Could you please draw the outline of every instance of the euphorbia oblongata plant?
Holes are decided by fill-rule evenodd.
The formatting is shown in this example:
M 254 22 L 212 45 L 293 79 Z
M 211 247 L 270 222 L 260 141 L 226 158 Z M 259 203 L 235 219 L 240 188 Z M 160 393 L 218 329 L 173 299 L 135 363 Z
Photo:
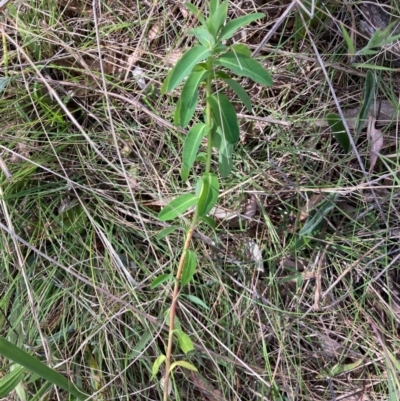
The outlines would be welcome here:
M 182 329 L 176 316 L 176 306 L 180 289 L 190 283 L 196 271 L 197 256 L 195 252 L 189 249 L 195 227 L 201 220 L 215 228 L 215 221 L 208 215 L 217 202 L 219 194 L 219 179 L 217 173 L 211 171 L 213 148 L 218 151 L 218 167 L 220 178 L 227 178 L 233 167 L 232 153 L 240 135 L 237 113 L 234 106 L 224 93 L 223 87 L 230 87 L 245 106 L 248 112 L 252 112 L 250 97 L 238 81 L 233 79 L 232 75 L 249 78 L 260 85 L 271 86 L 273 81 L 270 75 L 260 63 L 251 58 L 251 52 L 245 44 L 226 44 L 239 29 L 263 17 L 263 13 L 254 13 L 226 21 L 229 1 L 210 0 L 208 4 L 208 15 L 206 16 L 191 3 L 184 4 L 198 21 L 200 26 L 190 30 L 190 34 L 194 35 L 199 43 L 187 50 L 169 73 L 162 87 L 162 93 L 171 92 L 183 83 L 181 94 L 177 103 L 174 118 L 175 125 L 184 128 L 191 123 L 199 103 L 205 105 L 202 121 L 192 125 L 184 140 L 182 155 L 181 177 L 183 181 L 188 180 L 194 163 L 204 161 L 204 173 L 197 180 L 193 193 L 186 193 L 175 198 L 162 209 L 158 216 L 160 220 L 165 221 L 176 219 L 191 208 L 194 210 L 190 225 L 187 229 L 185 242 L 174 278 L 171 274 L 164 274 L 156 278 L 152 284 L 153 288 L 168 280 L 175 280 L 171 304 L 167 314 L 169 329 L 167 352 L 159 356 L 153 365 L 153 377 L 158 373 L 160 366 L 165 363 L 165 376 L 162 380 L 164 388 L 164 400 L 168 400 L 168 394 L 171 388 L 170 375 L 177 366 L 195 370 L 195 366 L 183 359 L 171 363 L 174 334 L 176 337 L 180 348 L 186 354 L 194 349 L 190 338 Z M 199 88 L 204 87 L 204 95 L 200 101 Z M 200 150 L 205 141 L 206 152 Z

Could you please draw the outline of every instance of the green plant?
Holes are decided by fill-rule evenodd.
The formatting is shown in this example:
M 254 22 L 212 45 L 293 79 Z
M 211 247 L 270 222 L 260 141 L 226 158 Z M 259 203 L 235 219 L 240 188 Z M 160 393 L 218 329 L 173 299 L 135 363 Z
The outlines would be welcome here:
M 55 370 L 42 363 L 37 359 L 4 338 L 0 336 L 0 355 L 4 356 L 17 364 L 17 368 L 13 370 L 5 377 L 0 382 L 0 396 L 3 397 L 9 394 L 19 383 L 22 380 L 25 369 L 29 370 L 38 376 L 43 378 L 49 382 L 67 391 L 78 400 L 86 400 L 89 396 L 80 388 L 71 382 Z
M 184 245 L 175 276 L 164 274 L 155 279 L 152 284 L 153 288 L 168 280 L 175 280 L 171 305 L 168 312 L 169 330 L 167 353 L 158 357 L 153 366 L 153 376 L 157 374 L 161 365 L 165 362 L 166 372 L 164 379 L 164 400 L 168 399 L 169 377 L 175 366 L 196 370 L 194 366 L 188 362 L 181 360 L 171 363 L 173 336 L 177 336 L 180 347 L 185 354 L 193 350 L 193 344 L 189 336 L 183 332 L 176 317 L 176 306 L 180 288 L 189 284 L 196 271 L 197 257 L 194 251 L 189 250 L 192 237 L 197 224 L 201 221 L 215 228 L 215 221 L 208 215 L 218 200 L 219 192 L 219 181 L 217 175 L 211 171 L 213 149 L 218 150 L 218 163 L 220 176 L 226 179 L 233 167 L 232 153 L 239 138 L 239 125 L 235 108 L 226 95 L 217 89 L 217 82 L 223 82 L 235 92 L 247 109 L 251 113 L 251 101 L 243 87 L 229 75 L 229 71 L 241 77 L 246 77 L 262 85 L 268 86 L 272 85 L 271 77 L 261 64 L 251 58 L 249 48 L 241 43 L 228 46 L 222 43 L 232 37 L 238 29 L 264 16 L 259 12 L 233 19 L 226 23 L 229 1 L 210 0 L 208 18 L 204 15 L 192 4 L 186 2 L 186 6 L 202 25 L 191 30 L 200 43 L 189 49 L 181 58 L 169 73 L 162 88 L 162 93 L 171 92 L 186 79 L 176 109 L 174 120 L 176 126 L 186 127 L 193 118 L 199 99 L 199 88 L 204 87 L 204 100 L 206 105 L 203 116 L 203 122 L 195 123 L 187 134 L 183 145 L 181 175 L 183 181 L 187 180 L 195 161 L 203 161 L 205 165 L 204 173 L 197 181 L 194 193 L 188 193 L 175 198 L 159 212 L 159 219 L 163 221 L 172 220 L 192 208 L 193 216 L 190 225 L 187 229 Z M 205 154 L 198 151 L 205 137 L 208 149 Z

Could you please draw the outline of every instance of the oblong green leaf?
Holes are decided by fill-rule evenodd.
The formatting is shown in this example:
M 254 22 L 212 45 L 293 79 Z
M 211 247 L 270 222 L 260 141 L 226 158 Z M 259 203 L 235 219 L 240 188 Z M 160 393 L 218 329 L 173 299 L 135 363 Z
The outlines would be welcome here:
M 0 92 L 1 92 L 6 88 L 9 83 L 11 79 L 8 77 L 1 77 L 0 80 Z
M 3 398 L 7 397 L 21 381 L 23 377 L 25 369 L 23 366 L 17 366 L 16 368 L 11 371 L 5 376 L 1 378 L 0 383 L 0 397 Z
M 171 225 L 164 228 L 160 231 L 158 233 L 156 236 L 156 239 L 159 240 L 163 239 L 164 238 L 172 233 L 178 229 L 182 227 L 178 226 Z
M 225 67 L 229 69 L 236 74 L 240 76 L 244 76 L 249 78 L 256 82 L 266 86 L 271 86 L 273 83 L 272 79 L 270 75 L 260 63 L 250 57 L 247 56 L 242 53 L 227 52 L 215 60 L 214 61 L 214 66 L 221 66 Z
M 200 45 L 196 45 L 187 51 L 177 63 L 174 67 L 170 72 L 164 82 L 162 89 L 162 93 L 168 92 L 174 89 L 188 76 L 198 62 L 204 61 L 204 60 L 211 55 L 210 50 Z
M 162 274 L 152 281 L 150 288 L 153 289 L 157 287 L 163 283 L 167 281 L 172 280 L 174 277 L 170 274 Z
M 163 354 L 161 355 L 159 355 L 153 364 L 152 369 L 152 373 L 153 377 L 156 376 L 162 363 L 166 360 L 166 356 Z
M 245 44 L 241 43 L 237 43 L 230 46 L 230 49 L 235 53 L 241 53 L 249 57 L 251 56 L 251 50 Z
M 222 139 L 221 144 L 219 150 L 219 171 L 221 175 L 222 178 L 226 178 L 230 173 L 233 167 L 233 161 L 232 157 L 233 149 L 233 144 L 228 143 L 226 140 Z
M 340 24 L 342 32 L 348 48 L 348 53 L 353 56 L 355 53 L 355 48 L 352 40 L 349 34 L 343 24 Z
M 162 209 L 158 215 L 159 220 L 164 221 L 171 220 L 179 216 L 189 209 L 191 207 L 198 203 L 198 199 L 195 195 L 188 193 L 190 194 L 185 194 L 173 200 L 169 203 Z
M 266 15 L 263 13 L 251 13 L 253 14 L 246 15 L 232 20 L 227 23 L 222 29 L 218 38 L 219 42 L 220 41 L 231 38 L 235 33 L 236 31 L 242 27 L 247 25 L 256 20 L 264 17 Z
M 356 136 L 358 136 L 363 128 L 365 124 L 368 119 L 368 116 L 372 101 L 374 97 L 375 91 L 375 81 L 374 74 L 369 70 L 367 72 L 364 89 L 364 101 L 359 113 L 356 132 Z
M 335 195 L 330 195 L 329 199 L 328 199 L 320 205 L 308 219 L 307 221 L 300 231 L 298 236 L 303 236 L 311 234 L 320 228 L 320 224 L 327 214 L 333 209 L 338 198 L 338 194 L 333 194 Z
M 219 0 L 210 0 L 209 2 L 209 6 L 210 14 L 213 14 L 219 6 L 220 4 Z
M 219 193 L 219 184 L 217 176 L 213 173 L 205 173 L 201 178 L 201 185 L 202 185 L 200 193 L 199 200 L 197 207 L 198 212 L 199 216 L 203 216 L 207 215 L 217 202 Z
M 181 285 L 182 287 L 188 284 L 193 277 L 196 269 L 197 256 L 196 255 L 193 251 L 187 250 L 186 251 L 186 252 L 184 264 L 181 277 Z
M 202 27 L 198 27 L 190 30 L 189 33 L 195 35 L 201 44 L 205 47 L 211 49 L 214 47 L 215 43 L 215 38 L 207 28 Z
M 67 391 L 80 400 L 85 400 L 90 396 L 81 389 L 63 376 L 55 370 L 50 368 L 40 361 L 2 337 L 0 337 L 0 354 L 7 358 L 31 371 L 44 379 L 61 388 Z
M 338 114 L 333 113 L 329 113 L 327 116 L 327 120 L 330 127 L 336 139 L 342 147 L 346 154 L 347 153 L 348 153 L 350 149 L 350 141 L 348 136 L 341 118 Z
M 170 368 L 170 372 L 171 372 L 178 366 L 180 366 L 193 371 L 198 371 L 196 367 L 188 362 L 181 360 L 180 360 L 171 364 Z
M 192 295 L 188 294 L 190 295 L 186 295 L 187 300 L 188 299 L 195 304 L 196 304 L 202 307 L 207 310 L 209 310 L 209 308 L 201 299 L 196 296 Z
M 241 100 L 245 106 L 247 110 L 251 113 L 252 109 L 252 107 L 250 98 L 245 90 L 238 82 L 234 80 L 229 78 L 229 79 L 224 78 L 223 81 L 229 85 L 232 90 L 234 90 L 234 91 Z
M 210 13 L 210 16 L 207 21 L 207 26 L 210 32 L 216 37 L 220 29 L 226 20 L 229 1 L 224 1 L 218 6 L 216 8 L 213 12 Z
M 190 170 L 191 169 L 196 158 L 197 153 L 201 142 L 205 135 L 210 131 L 210 127 L 203 123 L 199 123 L 193 126 L 187 135 L 183 146 L 182 157 L 181 179 L 185 182 L 188 178 Z
M 216 226 L 216 221 L 212 218 L 208 216 L 200 216 L 199 219 L 201 221 L 208 225 L 208 226 L 214 230 L 215 230 Z
M 238 141 L 239 137 L 239 127 L 236 112 L 233 106 L 229 100 L 225 95 L 221 94 L 217 94 L 209 97 L 207 99 L 211 107 L 216 121 L 221 130 L 221 132 L 226 141 L 232 144 L 234 144 Z
M 201 69 L 203 70 L 197 71 L 192 71 L 183 87 L 180 100 L 179 124 L 182 128 L 186 127 L 192 118 L 196 108 L 198 101 L 198 88 L 201 82 L 205 80 L 211 73 L 210 71 Z
M 226 45 L 219 43 L 217 44 L 216 44 L 212 50 L 212 54 L 215 55 L 216 55 L 225 51 L 228 47 Z
M 182 351 L 186 354 L 194 350 L 193 342 L 192 341 L 188 335 L 181 330 L 177 330 L 176 332 L 178 337 L 179 345 Z
M 183 5 L 202 23 L 200 24 L 206 25 L 206 21 L 204 16 L 198 8 L 192 4 L 188 2 L 187 2 Z

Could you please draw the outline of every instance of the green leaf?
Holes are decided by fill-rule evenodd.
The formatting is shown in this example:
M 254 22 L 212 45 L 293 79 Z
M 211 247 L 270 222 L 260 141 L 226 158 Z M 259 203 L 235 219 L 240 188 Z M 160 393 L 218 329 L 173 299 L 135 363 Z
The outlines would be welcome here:
M 173 69 L 170 72 L 164 82 L 162 89 L 162 93 L 169 92 L 176 88 L 192 71 L 196 64 L 204 60 L 211 55 L 210 50 L 200 45 L 196 45 L 187 51 L 177 63 Z
M 207 215 L 217 202 L 219 193 L 219 184 L 218 179 L 216 175 L 212 173 L 205 173 L 201 178 L 201 189 L 199 197 L 199 200 L 197 208 L 199 216 L 203 216 Z
M 176 330 L 177 335 L 178 337 L 179 345 L 182 351 L 186 354 L 194 350 L 193 342 L 192 341 L 188 335 L 181 330 Z
M 397 69 L 395 68 L 387 67 L 379 65 L 372 64 L 366 63 L 352 63 L 351 66 L 355 68 L 364 68 L 373 70 L 384 71 L 397 71 Z
M 8 85 L 11 79 L 8 77 L 1 77 L 0 80 L 0 92 L 2 92 Z
M 341 25 L 341 29 L 345 40 L 348 48 L 348 51 L 349 55 L 354 55 L 355 53 L 355 48 L 352 40 L 346 29 L 342 23 Z
M 318 375 L 319 378 L 325 378 L 326 376 L 333 377 L 337 376 L 337 375 L 345 373 L 355 369 L 359 367 L 365 360 L 361 358 L 352 363 L 346 364 L 344 364 L 338 363 L 331 368 L 329 372 L 326 372 L 326 375 Z
M 186 295 L 186 298 L 190 300 L 191 302 L 200 306 L 207 310 L 209 310 L 209 308 L 201 299 L 196 296 L 192 295 Z
M 210 0 L 209 3 L 210 14 L 214 14 L 217 9 L 220 5 L 220 4 L 219 0 Z
M 198 8 L 192 4 L 188 2 L 187 1 L 184 5 L 200 22 L 202 25 L 206 26 L 206 21 L 204 16 Z
M 26 352 L 0 336 L 0 354 L 18 364 L 31 371 L 44 379 L 61 388 L 67 391 L 80 400 L 85 400 L 90 396 L 55 370 L 50 368 L 43 363 Z
M 219 43 L 217 44 L 216 44 L 212 50 L 212 54 L 214 55 L 224 52 L 228 47 L 226 45 Z
M 159 240 L 163 239 L 164 238 L 172 233 L 178 229 L 182 227 L 174 225 L 173 225 L 163 228 L 156 236 L 156 239 Z
M 190 30 L 189 33 L 195 35 L 202 45 L 207 48 L 211 49 L 214 47 L 215 43 L 215 37 L 210 33 L 208 29 L 203 27 L 198 27 L 200 28 L 195 28 Z
M 219 150 L 219 171 L 221 175 L 222 178 L 226 178 L 230 173 L 233 167 L 233 161 L 232 157 L 233 149 L 233 144 L 228 143 L 226 140 L 222 139 L 221 144 Z
M 235 33 L 238 30 L 242 27 L 247 25 L 256 20 L 264 17 L 266 15 L 262 13 L 251 13 L 253 14 L 246 15 L 232 20 L 227 23 L 222 29 L 218 38 L 219 42 L 226 39 L 230 39 Z
M 236 43 L 238 44 L 234 44 L 229 48 L 235 53 L 240 53 L 246 56 L 250 57 L 251 55 L 251 50 L 246 45 L 241 43 Z
M 270 86 L 273 84 L 272 79 L 270 75 L 260 63 L 242 53 L 227 52 L 215 60 L 214 61 L 214 66 L 222 66 L 228 68 L 233 72 L 238 75 L 247 77 L 258 83 L 266 86 Z
M 181 110 L 182 98 L 179 98 L 176 104 L 176 107 L 174 115 L 174 125 L 178 127 L 180 124 L 180 118 Z
M 173 200 L 162 209 L 158 215 L 159 220 L 164 221 L 171 220 L 179 216 L 191 207 L 197 204 L 198 198 L 192 194 L 185 194 Z
M 197 71 L 193 71 L 189 76 L 182 90 L 180 101 L 179 124 L 182 128 L 186 127 L 192 118 L 196 108 L 198 101 L 198 88 L 201 82 L 205 80 L 209 76 L 211 72 L 207 70 L 203 70 Z
M 182 157 L 183 161 L 181 171 L 181 177 L 183 181 L 186 181 L 188 178 L 190 170 L 191 169 L 196 158 L 197 153 L 201 142 L 205 135 L 207 135 L 210 129 L 211 128 L 203 123 L 199 123 L 193 126 L 187 135 L 183 146 Z
M 193 251 L 187 250 L 186 252 L 184 264 L 182 272 L 181 281 L 181 285 L 182 287 L 188 284 L 193 277 L 196 269 L 196 265 L 197 257 L 195 253 Z
M 252 109 L 251 101 L 250 98 L 244 88 L 236 81 L 229 78 L 229 79 L 223 78 L 224 82 L 228 84 L 233 91 L 234 89 L 234 91 L 241 100 L 245 106 L 249 113 L 251 113 Z
M 320 224 L 331 210 L 335 207 L 335 204 L 338 198 L 338 194 L 335 194 L 320 205 L 310 216 L 305 224 L 298 234 L 301 236 L 305 236 L 311 234 L 315 232 L 320 229 Z
M 212 35 L 216 37 L 220 29 L 224 23 L 227 17 L 227 14 L 229 1 L 223 1 L 212 13 L 211 11 L 210 16 L 207 21 L 207 26 Z
M 153 289 L 157 287 L 163 283 L 170 280 L 172 280 L 175 278 L 170 274 L 162 274 L 152 281 L 150 288 Z
M 222 94 L 217 94 L 209 97 L 207 99 L 211 107 L 216 121 L 221 130 L 222 135 L 229 143 L 234 144 L 238 141 L 239 137 L 239 127 L 236 112 L 233 106 L 226 96 Z
M 162 363 L 166 360 L 166 356 L 163 354 L 161 355 L 159 355 L 153 364 L 152 369 L 152 374 L 153 378 L 156 376 Z
M 363 104 L 360 110 L 357 123 L 356 136 L 357 138 L 364 126 L 368 118 L 369 111 L 375 94 L 375 83 L 374 74 L 369 70 L 367 72 L 364 89 L 364 99 Z
M 215 230 L 216 226 L 216 223 L 214 219 L 210 217 L 206 216 L 200 216 L 199 219 L 201 221 L 208 225 L 208 226 L 214 230 Z
M 170 368 L 170 372 L 171 372 L 178 366 L 183 367 L 192 371 L 198 371 L 197 368 L 188 362 L 181 360 L 180 360 L 171 364 Z
M 4 398 L 8 396 L 22 380 L 25 370 L 26 369 L 22 366 L 18 366 L 12 370 L 5 376 L 1 378 L 0 383 L 0 398 Z
M 365 47 L 360 50 L 356 52 L 356 55 L 372 55 L 377 54 L 379 50 L 378 49 L 386 45 L 392 43 L 400 38 L 400 34 L 395 35 L 391 36 L 394 26 L 398 23 L 395 21 L 386 27 L 384 29 L 380 29 L 376 30 Z M 372 49 L 377 49 L 377 50 L 370 50 Z
M 197 155 L 195 160 L 199 162 L 206 163 L 207 161 L 207 153 L 205 152 L 199 152 L 201 153 L 197 153 L 199 154 Z
M 350 149 L 350 141 L 341 118 L 338 114 L 332 113 L 331 113 L 327 115 L 327 120 L 330 127 L 336 139 L 342 147 L 346 154 L 347 153 L 348 153 Z
M 212 138 L 213 146 L 219 150 L 219 171 L 222 177 L 222 178 L 226 178 L 230 173 L 232 169 L 233 165 L 232 157 L 233 149 L 233 145 L 228 143 L 221 133 L 220 127 L 218 127 L 213 129 L 213 134 Z

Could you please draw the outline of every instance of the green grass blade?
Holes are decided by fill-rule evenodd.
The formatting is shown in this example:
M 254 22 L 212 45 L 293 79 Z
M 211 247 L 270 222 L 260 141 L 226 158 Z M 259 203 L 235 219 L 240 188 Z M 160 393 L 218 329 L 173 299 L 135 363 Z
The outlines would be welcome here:
M 174 219 L 182 214 L 191 207 L 198 203 L 198 199 L 195 195 L 191 194 L 185 194 L 173 200 L 162 209 L 159 214 L 158 217 L 161 221 L 165 221 Z
M 249 78 L 256 82 L 266 86 L 271 86 L 273 83 L 272 79 L 270 75 L 265 69 L 262 65 L 253 59 L 241 53 L 228 52 L 222 55 L 214 61 L 214 65 L 226 67 L 236 74 L 240 76 L 244 76 Z
M 348 48 L 348 52 L 350 55 L 354 55 L 355 53 L 355 48 L 352 40 L 346 29 L 342 23 L 341 25 L 341 29 L 345 40 Z
M 327 120 L 330 127 L 336 139 L 342 147 L 346 154 L 347 153 L 348 153 L 350 149 L 350 141 L 348 136 L 341 118 L 338 114 L 332 113 L 331 113 L 327 115 Z
M 210 50 L 200 45 L 196 45 L 185 53 L 175 66 L 170 72 L 163 85 L 162 89 L 162 93 L 169 92 L 175 89 L 191 72 L 197 63 L 201 62 L 211 55 Z
M 192 127 L 192 128 L 187 135 L 183 146 L 182 157 L 183 159 L 181 173 L 181 177 L 183 181 L 186 181 L 188 178 L 190 170 L 192 167 L 197 155 L 200 144 L 205 135 L 209 132 L 210 128 L 203 123 L 199 123 Z
M 23 377 L 25 369 L 23 366 L 18 366 L 10 372 L 0 380 L 0 398 L 4 398 L 8 396 L 11 392 L 21 381 Z
M 364 101 L 359 113 L 356 132 L 356 136 L 357 138 L 365 124 L 367 120 L 372 101 L 374 97 L 375 91 L 375 81 L 374 74 L 369 70 L 367 72 L 364 89 Z
M 239 127 L 236 112 L 233 106 L 229 100 L 225 95 L 221 94 L 217 94 L 209 97 L 207 100 L 210 104 L 217 124 L 220 128 L 223 135 L 227 142 L 234 144 L 239 140 Z
M 84 391 L 80 389 L 67 379 L 55 370 L 50 368 L 23 350 L 8 341 L 2 337 L 0 337 L 0 354 L 27 369 L 55 385 L 67 391 L 80 400 L 86 400 L 89 396 Z
M 222 29 L 218 38 L 219 41 L 225 40 L 231 38 L 236 32 L 238 30 L 242 27 L 247 25 L 256 20 L 264 17 L 266 15 L 263 13 L 254 13 L 252 14 L 246 15 L 232 20 L 227 23 Z

